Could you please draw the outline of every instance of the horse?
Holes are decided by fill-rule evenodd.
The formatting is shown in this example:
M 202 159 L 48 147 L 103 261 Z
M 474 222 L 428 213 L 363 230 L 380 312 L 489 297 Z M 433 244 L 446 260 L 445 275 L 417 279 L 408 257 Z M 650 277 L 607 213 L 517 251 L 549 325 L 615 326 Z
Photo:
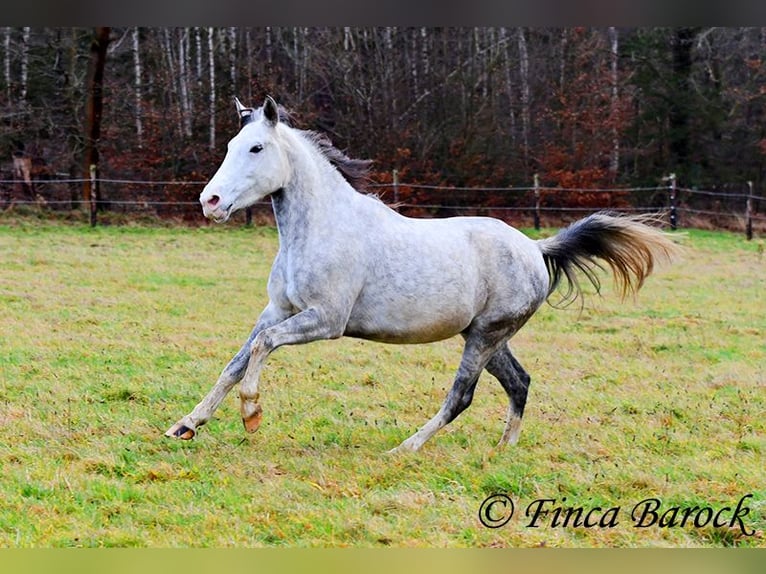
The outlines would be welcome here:
M 501 385 L 510 400 L 499 446 L 517 443 L 531 378 L 510 350 L 509 341 L 559 286 L 570 303 L 583 295 L 577 272 L 581 272 L 599 292 L 598 271 L 608 265 L 623 297 L 639 290 L 659 259 L 671 259 L 676 244 L 644 216 L 597 212 L 574 223 L 553 236 L 535 241 L 499 219 L 488 217 L 412 218 L 404 216 L 363 190 L 370 162 L 349 158 L 320 133 L 293 128 L 284 110 L 268 95 L 260 108 L 246 107 L 235 97 L 241 130 L 229 141 L 223 162 L 199 195 L 204 216 L 222 224 L 235 212 L 270 197 L 280 243 L 267 283 L 268 302 L 243 346 L 224 368 L 214 386 L 195 408 L 166 431 L 166 436 L 188 440 L 208 421 L 231 389 L 239 382 L 240 413 L 246 432 L 256 432 L 263 418 L 259 389 L 260 372 L 268 356 L 279 347 L 347 336 L 391 344 L 431 343 L 460 334 L 464 340 L 462 355 L 452 386 L 436 415 L 390 452 L 416 451 L 471 404 L 479 376 L 485 368 Z

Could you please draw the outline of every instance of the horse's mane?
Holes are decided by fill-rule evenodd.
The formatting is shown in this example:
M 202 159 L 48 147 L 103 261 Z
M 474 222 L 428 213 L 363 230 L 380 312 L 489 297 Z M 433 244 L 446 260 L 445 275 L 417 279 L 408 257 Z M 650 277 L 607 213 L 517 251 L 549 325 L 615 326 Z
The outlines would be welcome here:
M 322 154 L 341 174 L 354 189 L 360 192 L 366 192 L 370 179 L 369 174 L 372 160 L 366 160 L 350 158 L 345 153 L 334 146 L 328 136 L 317 131 L 296 129 L 292 125 L 293 114 L 283 106 L 278 105 L 279 120 L 294 129 L 316 146 Z
M 345 153 L 334 146 L 329 138 L 324 134 L 312 131 L 306 131 L 305 134 L 313 141 L 324 156 L 342 175 L 354 189 L 361 192 L 365 192 L 370 181 L 369 174 L 372 160 L 366 160 L 350 158 Z

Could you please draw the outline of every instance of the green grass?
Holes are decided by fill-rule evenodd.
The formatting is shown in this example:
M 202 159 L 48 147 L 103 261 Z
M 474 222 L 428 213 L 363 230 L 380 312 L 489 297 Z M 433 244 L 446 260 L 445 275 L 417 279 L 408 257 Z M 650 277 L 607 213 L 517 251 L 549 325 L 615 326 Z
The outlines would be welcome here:
M 267 275 L 277 247 L 275 230 L 265 228 L 88 227 L 23 220 L 0 220 L 0 546 L 36 547 L 179 546 L 763 546 L 766 512 L 763 463 L 766 452 L 766 261 L 761 244 L 728 233 L 688 232 L 684 259 L 652 276 L 636 300 L 621 301 L 607 288 L 602 298 L 589 296 L 584 310 L 543 308 L 513 341 L 516 354 L 534 378 L 519 445 L 495 451 L 508 403 L 496 380 L 483 376 L 472 407 L 430 441 L 420 453 L 392 457 L 385 453 L 435 414 L 451 382 L 461 349 L 459 339 L 423 346 L 388 346 L 346 339 L 278 350 L 268 361 L 261 384 L 264 424 L 252 437 L 242 430 L 235 391 L 193 442 L 167 440 L 161 434 L 205 394 L 248 333 L 264 303 Z M 633 528 L 629 510 L 642 499 L 659 497 L 665 506 L 733 506 L 744 494 L 753 493 L 745 523 L 753 537 L 728 528 Z M 567 507 L 621 507 L 620 524 L 614 528 L 528 527 L 525 508 L 538 498 L 565 498 Z M 501 529 L 486 529 L 477 518 L 482 499 L 499 491 L 512 496 L 517 515 Z

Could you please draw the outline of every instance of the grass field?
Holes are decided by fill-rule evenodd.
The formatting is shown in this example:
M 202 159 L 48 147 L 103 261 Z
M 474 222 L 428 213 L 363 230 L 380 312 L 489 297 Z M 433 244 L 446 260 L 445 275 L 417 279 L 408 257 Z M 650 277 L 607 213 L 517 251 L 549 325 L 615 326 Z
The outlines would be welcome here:
M 684 259 L 652 276 L 638 298 L 622 302 L 607 288 L 602 298 L 589 296 L 584 310 L 543 308 L 513 341 L 516 354 L 533 377 L 521 440 L 516 447 L 495 451 L 508 403 L 496 380 L 483 376 L 472 407 L 415 454 L 392 456 L 384 454 L 437 412 L 461 355 L 459 339 L 423 346 L 389 346 L 346 339 L 278 350 L 269 360 L 261 382 L 264 422 L 257 434 L 244 435 L 235 391 L 193 442 L 178 442 L 161 434 L 205 394 L 248 333 L 265 301 L 265 283 L 278 242 L 273 228 L 97 227 L 0 219 L 0 547 L 117 546 L 182 547 L 199 546 L 567 546 L 765 546 L 766 519 L 766 261 L 762 243 L 726 233 L 688 231 Z M 634 506 L 651 497 L 662 501 L 658 516 L 672 508 L 693 512 L 685 525 L 636 527 Z M 482 500 L 502 492 L 515 503 L 516 515 L 503 527 L 488 529 L 478 520 Z M 542 499 L 555 499 L 542 508 L 578 507 L 602 525 L 561 524 L 566 513 L 549 513 L 532 526 L 530 513 Z M 743 522 L 730 521 L 738 502 L 746 495 Z M 506 508 L 499 504 L 488 510 L 491 518 L 501 518 Z M 705 511 L 718 514 L 723 525 L 714 526 Z

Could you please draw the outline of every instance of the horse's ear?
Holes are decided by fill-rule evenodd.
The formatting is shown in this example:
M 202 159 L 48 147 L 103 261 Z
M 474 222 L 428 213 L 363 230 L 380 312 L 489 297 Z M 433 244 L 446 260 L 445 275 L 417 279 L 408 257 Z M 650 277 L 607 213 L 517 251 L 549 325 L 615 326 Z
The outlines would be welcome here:
M 276 125 L 279 120 L 279 113 L 277 104 L 272 97 L 267 95 L 263 107 L 263 113 L 266 120 L 272 125 Z
M 235 103 L 238 115 L 240 119 L 240 129 L 254 120 L 253 112 L 255 111 L 251 108 L 247 108 L 241 103 L 237 97 L 235 97 Z

